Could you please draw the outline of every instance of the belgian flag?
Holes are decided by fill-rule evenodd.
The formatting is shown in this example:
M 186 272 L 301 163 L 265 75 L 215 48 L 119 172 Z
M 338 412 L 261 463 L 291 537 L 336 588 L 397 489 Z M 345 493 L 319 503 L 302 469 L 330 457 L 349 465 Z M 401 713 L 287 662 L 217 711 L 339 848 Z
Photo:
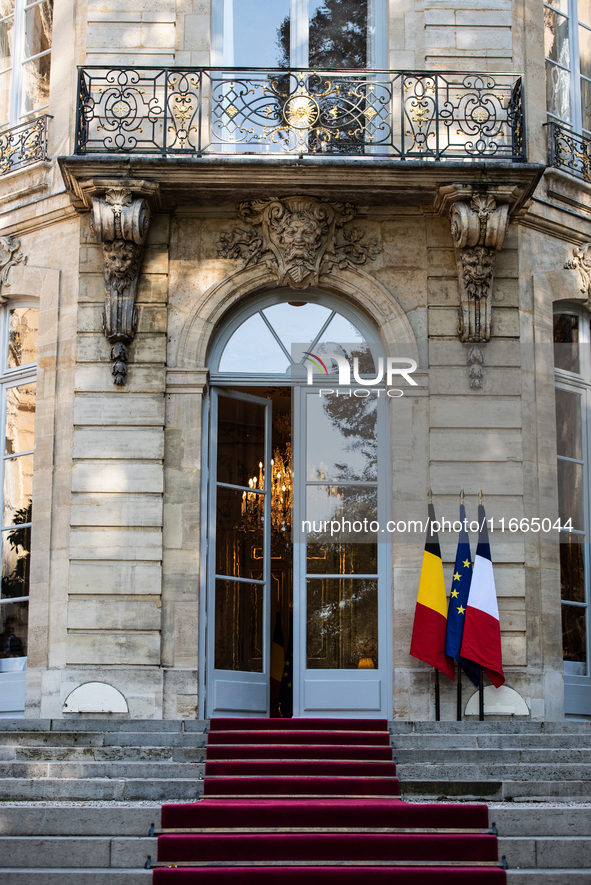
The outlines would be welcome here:
M 413 626 L 410 654 L 446 674 L 453 681 L 455 677 L 454 662 L 445 653 L 447 618 L 447 603 L 444 574 L 438 534 L 434 529 L 435 513 L 431 502 L 428 506 L 428 525 Z

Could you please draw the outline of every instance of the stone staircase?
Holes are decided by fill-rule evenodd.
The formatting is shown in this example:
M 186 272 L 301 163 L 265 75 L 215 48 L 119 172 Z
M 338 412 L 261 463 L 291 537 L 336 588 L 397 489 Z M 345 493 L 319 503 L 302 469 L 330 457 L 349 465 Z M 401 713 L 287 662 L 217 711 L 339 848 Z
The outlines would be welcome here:
M 149 836 L 151 823 L 158 828 L 161 802 L 191 801 L 202 794 L 207 723 L 192 721 L 19 720 L 0 720 L 0 882 L 4 885 L 65 885 L 129 885 L 138 881 L 151 882 L 151 872 L 143 868 L 148 856 L 156 857 L 156 839 Z M 489 820 L 499 828 L 499 853 L 508 859 L 508 885 L 542 882 L 546 885 L 591 885 L 591 729 L 588 723 L 479 722 L 393 723 L 391 729 L 403 797 L 407 800 L 474 799 L 492 803 Z

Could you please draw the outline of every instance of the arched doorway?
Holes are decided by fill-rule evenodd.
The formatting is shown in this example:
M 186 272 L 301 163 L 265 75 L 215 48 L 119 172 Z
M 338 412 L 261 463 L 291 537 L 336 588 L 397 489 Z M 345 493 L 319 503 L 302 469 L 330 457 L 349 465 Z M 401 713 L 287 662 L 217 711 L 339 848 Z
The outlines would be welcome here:
M 388 491 L 387 399 L 385 388 L 374 383 L 382 341 L 372 322 L 342 299 L 309 290 L 300 301 L 292 290 L 279 290 L 246 302 L 222 324 L 210 350 L 208 362 L 211 376 L 207 548 L 207 715 L 384 716 L 391 712 L 390 615 L 388 585 L 388 545 L 380 527 L 387 521 Z M 339 359 L 352 367 L 351 385 L 339 384 Z

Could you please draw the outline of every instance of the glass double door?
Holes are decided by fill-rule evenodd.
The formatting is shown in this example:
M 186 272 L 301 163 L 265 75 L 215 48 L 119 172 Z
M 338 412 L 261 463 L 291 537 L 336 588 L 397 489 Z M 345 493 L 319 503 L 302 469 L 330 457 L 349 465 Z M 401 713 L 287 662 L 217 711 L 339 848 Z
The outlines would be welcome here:
M 249 392 L 220 388 L 212 390 L 208 551 L 206 716 L 388 716 L 391 704 L 388 599 L 384 590 L 388 548 L 379 537 L 385 500 L 384 483 L 380 482 L 378 440 L 384 437 L 385 411 L 377 400 L 322 397 L 317 388 L 277 386 Z

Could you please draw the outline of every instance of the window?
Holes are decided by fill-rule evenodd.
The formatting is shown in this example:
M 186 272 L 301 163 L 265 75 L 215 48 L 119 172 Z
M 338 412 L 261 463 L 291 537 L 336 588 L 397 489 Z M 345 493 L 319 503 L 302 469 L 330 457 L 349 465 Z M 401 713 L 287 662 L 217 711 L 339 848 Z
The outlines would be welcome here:
M 386 27 L 385 0 L 272 0 L 214 0 L 213 17 L 213 64 L 229 67 L 314 68 L 318 69 L 347 68 L 376 68 L 385 66 Z
M 51 41 L 53 10 L 53 0 L 0 0 L 0 125 L 7 124 L 15 125 L 24 117 L 48 106 L 51 56 Z
M 591 684 L 589 624 L 589 544 L 591 537 L 590 507 L 591 503 L 591 345 L 589 316 L 584 313 L 562 308 L 554 317 L 554 358 L 556 379 L 557 465 L 560 522 L 569 526 L 560 532 L 560 574 L 562 609 L 562 625 L 565 689 L 565 713 L 591 715 Z
M 571 126 L 577 132 L 591 135 L 591 0 L 547 0 L 544 9 L 546 70 L 547 109 L 551 120 Z
M 14 674 L 24 671 L 26 665 L 30 569 L 35 409 L 35 387 L 39 312 L 36 307 L 17 303 L 0 313 L 0 326 L 2 347 L 0 380 L 2 409 L 3 435 L 1 482 L 2 494 L 0 616 L 0 715 L 24 710 L 24 674 L 21 685 Z M 21 697 L 11 697 L 20 692 Z

